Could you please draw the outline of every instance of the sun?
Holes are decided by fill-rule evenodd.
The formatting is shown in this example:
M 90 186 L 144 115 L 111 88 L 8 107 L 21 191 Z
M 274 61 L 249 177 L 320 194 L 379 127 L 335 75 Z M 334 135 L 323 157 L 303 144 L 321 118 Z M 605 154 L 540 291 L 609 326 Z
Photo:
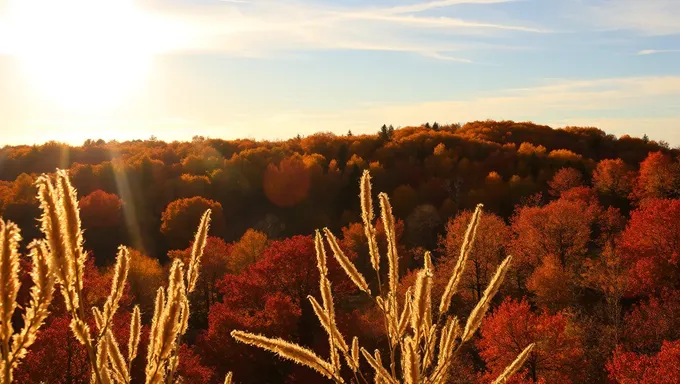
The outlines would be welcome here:
M 148 31 L 153 31 L 153 27 L 135 7 L 131 0 L 10 0 L 10 25 L 12 50 L 31 83 L 48 99 L 62 107 L 82 112 L 101 111 L 115 109 L 141 87 L 150 68 L 153 49 L 153 42 Z

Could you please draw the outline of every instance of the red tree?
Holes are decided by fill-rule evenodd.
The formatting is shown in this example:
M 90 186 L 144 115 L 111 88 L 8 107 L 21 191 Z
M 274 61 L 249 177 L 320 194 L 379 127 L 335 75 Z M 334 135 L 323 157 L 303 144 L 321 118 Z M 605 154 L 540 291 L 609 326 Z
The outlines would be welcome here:
M 613 383 L 628 384 L 676 384 L 680 375 L 680 339 L 672 342 L 665 341 L 661 349 L 657 354 L 651 355 L 638 354 L 633 352 L 627 352 L 617 349 L 606 367 L 609 373 L 609 377 Z
M 82 223 L 85 228 L 90 228 L 111 227 L 119 225 L 122 217 L 121 215 L 122 201 L 117 195 L 108 193 L 101 190 L 97 190 L 80 199 L 79 204 Z
M 675 340 L 680 338 L 680 291 L 676 291 L 664 290 L 659 297 L 653 297 L 648 300 L 634 307 L 634 309 L 625 316 L 623 338 L 624 346 L 630 351 L 646 353 L 658 352 L 664 340 Z
M 680 275 L 680 200 L 665 200 L 651 199 L 644 202 L 641 207 L 632 213 L 627 227 L 621 236 L 619 244 L 619 252 L 630 267 L 631 287 L 630 295 L 641 295 L 653 293 L 663 287 L 677 287 Z
M 582 340 L 577 329 L 566 314 L 562 313 L 551 315 L 544 312 L 540 314 L 532 313 L 528 302 L 524 301 L 507 300 L 485 319 L 480 330 L 481 337 L 476 344 L 488 370 L 487 379 L 493 380 L 507 367 L 528 344 L 537 343 L 524 366 L 526 377 L 533 383 L 543 380 L 548 383 L 564 384 L 581 382 L 583 366 L 583 353 Z
M 232 329 L 242 329 L 282 338 L 303 344 L 319 347 L 319 353 L 325 350 L 323 346 L 327 341 L 308 300 L 307 295 L 319 296 L 318 273 L 312 236 L 295 236 L 290 238 L 269 243 L 261 259 L 238 275 L 226 275 L 219 284 L 223 295 L 223 301 L 212 306 L 209 316 L 209 326 L 199 342 L 202 356 L 206 362 L 215 367 L 219 378 L 232 369 L 236 377 L 245 377 L 254 382 L 268 381 L 277 376 L 279 380 L 285 380 L 286 375 L 298 372 L 298 367 L 290 363 L 273 359 L 265 352 L 235 342 L 230 335 Z M 343 299 L 353 287 L 336 264 L 331 262 L 329 266 L 338 312 Z
M 550 182 L 548 183 L 551 189 L 550 192 L 553 196 L 560 196 L 561 193 L 570 189 L 581 186 L 583 183 L 582 176 L 581 172 L 573 168 L 562 168 L 557 171 Z

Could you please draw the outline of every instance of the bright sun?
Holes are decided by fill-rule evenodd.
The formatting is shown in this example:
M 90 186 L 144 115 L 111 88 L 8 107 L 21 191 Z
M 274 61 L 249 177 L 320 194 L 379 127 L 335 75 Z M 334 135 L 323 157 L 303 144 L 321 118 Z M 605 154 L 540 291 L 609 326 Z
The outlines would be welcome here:
M 46 96 L 63 107 L 81 112 L 96 112 L 114 109 L 122 103 L 142 84 L 150 66 L 152 50 L 148 32 L 154 29 L 135 8 L 130 0 L 10 0 L 10 27 L 14 53 L 33 84 Z

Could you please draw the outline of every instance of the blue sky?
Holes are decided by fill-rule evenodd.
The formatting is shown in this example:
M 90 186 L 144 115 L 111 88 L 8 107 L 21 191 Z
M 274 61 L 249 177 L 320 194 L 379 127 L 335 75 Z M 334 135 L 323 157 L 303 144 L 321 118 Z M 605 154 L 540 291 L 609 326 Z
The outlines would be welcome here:
M 571 125 L 596 126 L 614 134 L 648 135 L 680 146 L 680 0 L 416 0 L 410 1 L 288 0 L 98 0 L 104 12 L 79 0 L 29 0 L 0 0 L 0 144 L 32 143 L 55 139 L 79 144 L 87 138 L 122 139 L 157 137 L 167 140 L 190 139 L 194 134 L 226 138 L 246 137 L 276 139 L 320 131 L 374 133 L 383 123 L 405 126 L 430 121 L 463 122 L 486 118 L 531 121 L 556 127 Z

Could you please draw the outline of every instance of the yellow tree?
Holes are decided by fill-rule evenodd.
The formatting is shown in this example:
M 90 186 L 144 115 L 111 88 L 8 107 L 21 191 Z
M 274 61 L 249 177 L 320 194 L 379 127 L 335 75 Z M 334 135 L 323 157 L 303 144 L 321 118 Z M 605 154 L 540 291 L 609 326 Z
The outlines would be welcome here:
M 267 245 L 268 241 L 267 235 L 253 229 L 248 229 L 238 242 L 234 243 L 233 247 L 231 251 L 231 255 L 228 261 L 230 270 L 234 273 L 239 273 L 248 266 L 253 264 L 260 259 Z

